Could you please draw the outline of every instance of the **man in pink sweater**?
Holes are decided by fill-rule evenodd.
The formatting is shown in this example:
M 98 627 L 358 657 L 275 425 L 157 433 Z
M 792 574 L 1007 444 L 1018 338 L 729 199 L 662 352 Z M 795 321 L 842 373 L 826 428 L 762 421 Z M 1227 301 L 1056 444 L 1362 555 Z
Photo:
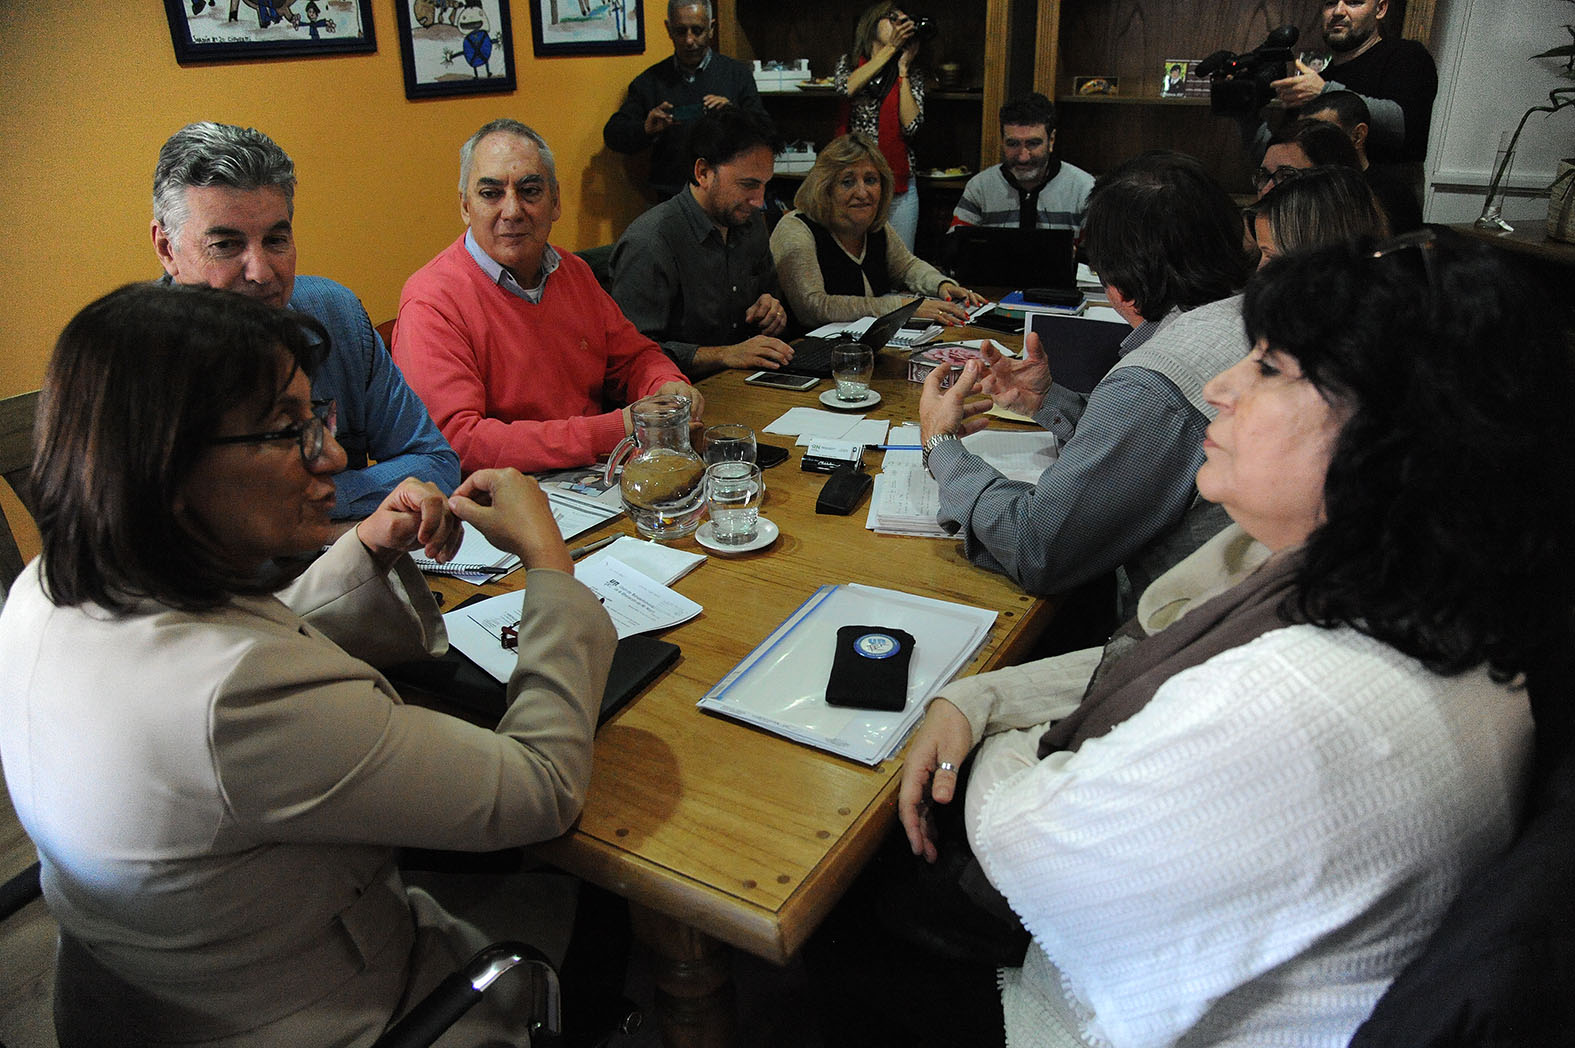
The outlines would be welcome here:
M 633 427 L 627 403 L 660 391 L 690 396 L 696 421 L 703 415 L 703 400 L 676 365 L 625 318 L 580 258 L 548 244 L 552 225 L 561 215 L 553 155 L 539 134 L 517 121 L 502 119 L 485 124 L 461 149 L 460 210 L 468 231 L 410 278 L 403 289 L 392 347 L 396 363 L 460 458 L 463 472 L 500 465 L 531 471 L 584 466 L 607 454 Z

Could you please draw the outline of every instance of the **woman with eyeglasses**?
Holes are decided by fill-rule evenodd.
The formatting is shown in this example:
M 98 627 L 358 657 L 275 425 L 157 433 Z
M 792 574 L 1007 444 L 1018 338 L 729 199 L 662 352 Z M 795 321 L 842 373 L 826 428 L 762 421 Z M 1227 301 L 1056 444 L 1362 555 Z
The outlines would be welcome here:
M 41 393 L 32 478 L 43 550 L 13 587 L 0 619 L 0 746 L 10 797 L 41 858 L 43 891 L 60 933 L 54 1005 L 61 1046 L 366 1044 L 485 941 L 402 881 L 393 858 L 397 845 L 487 851 L 560 835 L 577 815 L 588 782 L 593 724 L 616 638 L 600 602 L 579 582 L 540 489 L 511 469 L 476 472 L 448 499 L 434 485 L 408 479 L 282 590 L 275 564 L 320 549 L 333 533 L 334 474 L 346 461 L 333 435 L 333 405 L 311 403 L 309 379 L 327 342 L 315 320 L 211 289 L 129 285 L 88 306 L 61 333 Z M 528 568 L 509 708 L 494 731 L 405 704 L 375 667 L 441 652 L 447 639 L 432 596 L 406 551 L 450 558 L 467 521 Z M 500 1010 L 490 996 L 454 1044 L 524 1037 L 524 1017 Z
M 912 253 L 895 232 L 888 218 L 892 199 L 892 171 L 873 140 L 859 133 L 837 137 L 818 154 L 816 163 L 795 194 L 795 209 L 778 221 L 770 242 L 778 279 L 796 322 L 809 327 L 889 313 L 916 293 L 927 297 L 913 316 L 955 326 L 968 322 L 968 307 L 984 304 L 984 297 L 960 285 Z
M 1515 834 L 1531 762 L 1533 725 L 1525 683 L 1567 666 L 1572 627 L 1575 446 L 1567 420 L 1575 373 L 1554 309 L 1489 248 L 1415 236 L 1364 249 L 1347 243 L 1286 256 L 1261 269 L 1245 294 L 1249 354 L 1204 389 L 1218 415 L 1208 429 L 1196 487 L 1236 523 L 1147 589 L 1136 618 L 1106 646 L 953 682 L 932 703 L 906 757 L 898 808 L 913 853 L 935 860 L 934 805 L 956 805 L 981 870 L 1033 937 L 1021 964 L 999 971 L 1001 1011 L 952 1043 L 1001 1043 L 1017 1045 L 1344 1045 L 1398 972 L 1421 951 L 1455 894 Z M 986 967 L 969 977 L 988 988 L 998 973 Z M 959 798 L 959 771 L 972 753 L 971 774 Z M 971 983 L 958 974 L 951 989 L 961 999 Z
M 1343 166 L 1360 172 L 1360 159 L 1349 137 L 1338 126 L 1314 119 L 1301 119 L 1285 125 L 1271 137 L 1260 166 L 1254 174 L 1254 185 L 1259 198 L 1277 186 L 1291 181 L 1307 170 L 1327 166 Z

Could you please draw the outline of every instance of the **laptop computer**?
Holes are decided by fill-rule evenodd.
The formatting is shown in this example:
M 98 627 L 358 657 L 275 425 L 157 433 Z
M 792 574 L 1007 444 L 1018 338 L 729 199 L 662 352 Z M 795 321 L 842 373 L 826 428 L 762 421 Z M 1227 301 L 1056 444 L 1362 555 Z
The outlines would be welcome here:
M 1072 288 L 1076 287 L 1075 231 L 1070 229 L 1014 228 L 961 225 L 952 228 L 944 239 L 942 249 L 943 266 L 967 286 Z
M 878 353 L 912 316 L 924 299 L 919 296 L 873 321 L 863 333 L 846 332 L 829 336 L 806 336 L 793 342 L 794 356 L 792 361 L 782 367 L 780 372 L 825 378 L 830 377 L 832 370 L 831 347 L 837 343 L 853 339 L 863 343 Z

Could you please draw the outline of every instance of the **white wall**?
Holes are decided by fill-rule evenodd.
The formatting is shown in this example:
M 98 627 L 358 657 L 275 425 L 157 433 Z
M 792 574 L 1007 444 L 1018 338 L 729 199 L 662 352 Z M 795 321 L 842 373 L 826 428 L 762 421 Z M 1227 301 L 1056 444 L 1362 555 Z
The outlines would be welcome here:
M 1435 104 L 1426 165 L 1427 189 L 1424 212 L 1428 222 L 1453 223 L 1473 221 L 1481 211 L 1500 133 L 1512 130 L 1526 108 L 1546 101 L 1550 89 L 1575 84 L 1556 75 L 1564 61 L 1555 59 L 1530 60 L 1529 56 L 1572 41 L 1563 25 L 1575 22 L 1575 6 L 1563 0 L 1439 0 L 1432 47 L 1439 69 L 1440 88 Z M 1533 114 L 1523 130 L 1509 180 L 1512 191 L 1503 211 L 1508 220 L 1546 220 L 1547 192 L 1560 157 L 1575 156 L 1575 106 L 1553 114 Z

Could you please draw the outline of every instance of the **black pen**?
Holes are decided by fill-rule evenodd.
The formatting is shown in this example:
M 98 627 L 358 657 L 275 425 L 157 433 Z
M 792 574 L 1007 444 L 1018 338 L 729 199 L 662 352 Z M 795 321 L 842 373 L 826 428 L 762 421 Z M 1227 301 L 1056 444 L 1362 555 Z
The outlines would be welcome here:
M 570 550 L 571 560 L 577 560 L 616 541 L 621 535 L 613 535 Z
M 876 445 L 864 445 L 865 450 L 877 450 L 881 451 L 900 450 L 922 450 L 922 445 L 894 444 L 878 444 Z

